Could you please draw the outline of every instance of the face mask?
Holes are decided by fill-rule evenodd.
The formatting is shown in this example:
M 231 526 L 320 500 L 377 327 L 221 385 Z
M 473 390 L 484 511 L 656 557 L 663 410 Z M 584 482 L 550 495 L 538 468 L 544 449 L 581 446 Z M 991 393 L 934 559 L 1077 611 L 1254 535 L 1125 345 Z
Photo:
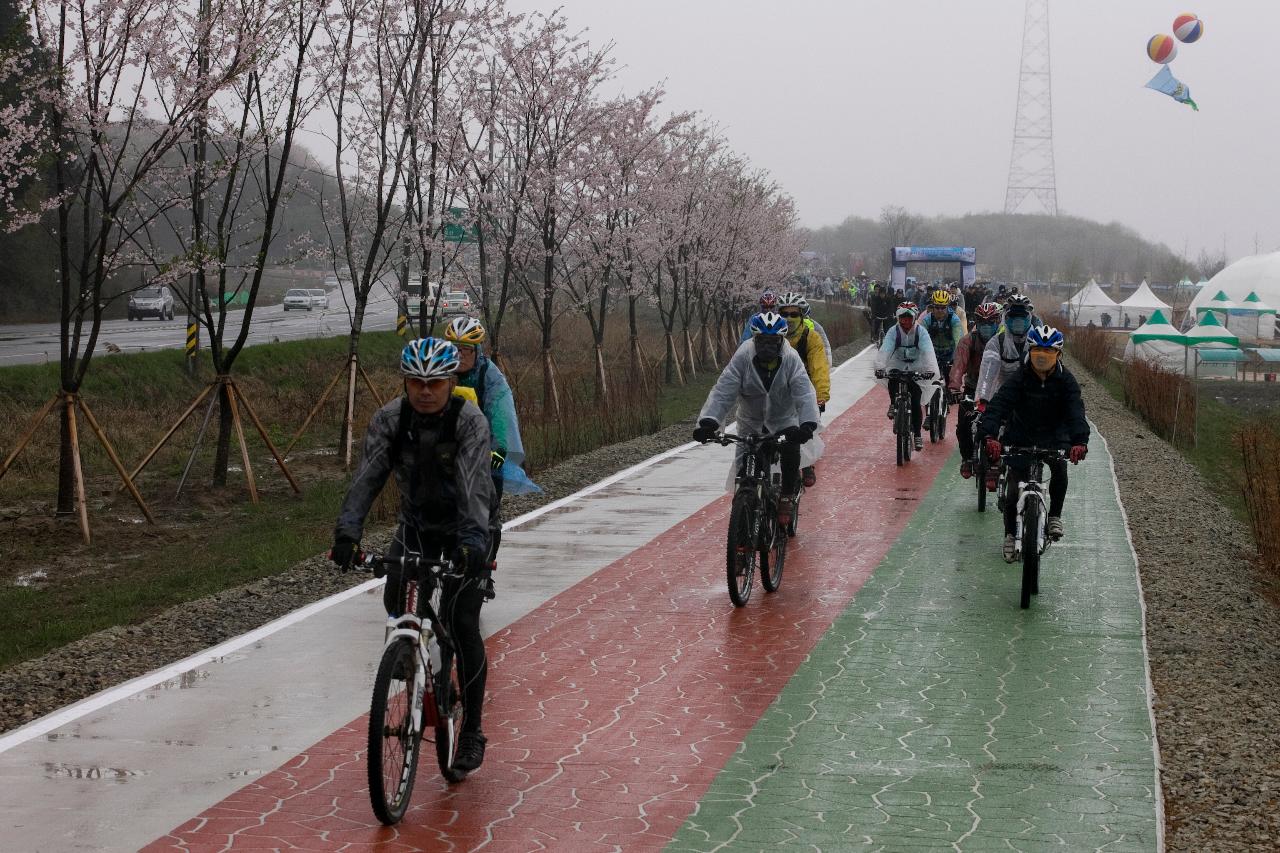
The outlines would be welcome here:
M 1016 336 L 1021 336 L 1026 334 L 1030 325 L 1030 321 L 1028 317 L 1022 316 L 1007 317 L 1005 324 L 1009 332 Z
M 782 348 L 782 338 L 777 335 L 758 335 L 755 340 L 755 353 L 757 358 L 767 361 L 775 359 L 779 356 Z
M 996 334 L 997 326 L 993 323 L 980 323 L 977 328 L 979 336 L 984 340 L 988 340 Z
M 1048 374 L 1057 364 L 1058 356 L 1055 351 L 1049 351 L 1037 349 L 1031 351 L 1030 356 L 1030 360 L 1033 367 L 1039 374 Z

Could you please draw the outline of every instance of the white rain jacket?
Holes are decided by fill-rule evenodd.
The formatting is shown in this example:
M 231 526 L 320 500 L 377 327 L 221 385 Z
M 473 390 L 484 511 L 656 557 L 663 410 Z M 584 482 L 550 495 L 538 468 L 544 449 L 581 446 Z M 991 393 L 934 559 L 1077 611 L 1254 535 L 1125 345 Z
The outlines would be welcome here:
M 942 379 L 939 375 L 939 367 L 930 335 L 918 322 L 910 333 L 904 333 L 896 322 L 886 333 L 880 349 L 875 356 L 875 369 L 887 371 L 892 370 L 932 372 L 934 379 L 916 380 L 919 386 L 926 394 Z M 876 381 L 887 386 L 887 378 Z M 927 403 L 930 398 L 926 396 L 922 399 Z
M 754 340 L 740 345 L 717 381 L 699 415 L 699 419 L 710 418 L 723 425 L 734 404 L 738 403 L 739 429 L 746 433 L 760 433 L 763 428 L 774 434 L 806 422 L 817 424 L 819 420 L 816 392 L 797 353 L 785 340 L 781 353 L 781 364 L 773 378 L 770 388 L 766 390 L 762 379 L 752 362 L 755 351 Z
M 804 423 L 819 424 L 816 392 L 797 352 L 784 339 L 780 365 L 767 391 L 753 363 L 755 351 L 754 340 L 742 343 L 722 373 L 699 414 L 699 419 L 710 418 L 723 426 L 734 404 L 738 404 L 738 431 L 742 434 L 759 434 L 766 428 L 771 435 Z M 816 435 L 801 447 L 801 465 L 811 465 L 824 450 L 821 438 Z M 734 464 L 730 471 L 727 489 L 732 489 L 742 447 L 739 443 L 736 447 Z
M 975 391 L 975 400 L 990 401 L 1005 381 L 1020 369 L 1022 362 L 1022 348 L 1013 335 L 1002 330 L 988 341 L 984 350 Z M 1022 340 L 1025 345 L 1025 335 Z

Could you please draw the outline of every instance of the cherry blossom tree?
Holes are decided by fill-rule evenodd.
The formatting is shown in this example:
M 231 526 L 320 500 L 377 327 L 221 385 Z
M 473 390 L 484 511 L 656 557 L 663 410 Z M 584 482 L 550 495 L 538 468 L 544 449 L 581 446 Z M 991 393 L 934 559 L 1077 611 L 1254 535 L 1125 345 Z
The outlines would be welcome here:
M 190 135 L 207 102 L 254 66 L 272 33 L 260 11 L 231 3 L 215 4 L 216 16 L 201 16 L 197 4 L 155 0 L 36 0 L 31 4 L 31 29 L 46 72 L 33 78 L 33 90 L 46 93 L 48 138 L 54 161 L 51 199 L 18 225 L 38 219 L 52 226 L 59 246 L 60 389 L 69 400 L 78 394 L 94 355 L 106 307 L 140 282 L 140 272 L 151 266 L 150 230 L 165 213 L 183 204 L 186 167 L 171 155 Z M 58 507 L 70 512 L 78 459 L 72 451 L 70 407 L 66 407 L 62 419 Z M 188 267 L 179 260 L 150 281 L 163 284 L 185 273 Z M 196 47 L 206 45 L 208 62 L 202 68 Z

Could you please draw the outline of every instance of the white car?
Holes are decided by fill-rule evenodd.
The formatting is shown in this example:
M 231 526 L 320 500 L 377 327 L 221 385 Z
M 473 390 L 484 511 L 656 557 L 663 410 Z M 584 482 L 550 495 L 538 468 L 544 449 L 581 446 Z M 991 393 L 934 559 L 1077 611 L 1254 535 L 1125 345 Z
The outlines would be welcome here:
M 307 289 L 291 289 L 286 292 L 283 301 L 283 307 L 285 311 L 295 309 L 312 310 L 315 303 L 315 298 L 312 291 Z
M 325 289 L 318 288 L 308 290 L 312 296 L 312 304 L 316 307 L 327 310 L 329 307 L 329 300 L 328 293 Z
M 150 316 L 154 316 L 161 320 L 172 320 L 174 316 L 174 301 L 170 289 L 166 286 L 143 287 L 130 295 L 127 313 L 129 321 Z
M 472 313 L 472 303 L 468 293 L 461 291 L 446 291 L 440 300 L 439 312 L 444 316 L 455 315 L 464 315 Z

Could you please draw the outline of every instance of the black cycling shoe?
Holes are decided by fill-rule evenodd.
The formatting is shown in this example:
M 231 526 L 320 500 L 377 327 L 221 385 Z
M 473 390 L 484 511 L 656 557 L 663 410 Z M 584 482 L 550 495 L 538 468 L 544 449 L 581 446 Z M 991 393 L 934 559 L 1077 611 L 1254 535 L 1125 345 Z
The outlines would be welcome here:
M 463 731 L 460 736 L 458 748 L 451 769 L 463 772 L 470 772 L 482 765 L 487 739 L 481 732 L 471 732 Z

